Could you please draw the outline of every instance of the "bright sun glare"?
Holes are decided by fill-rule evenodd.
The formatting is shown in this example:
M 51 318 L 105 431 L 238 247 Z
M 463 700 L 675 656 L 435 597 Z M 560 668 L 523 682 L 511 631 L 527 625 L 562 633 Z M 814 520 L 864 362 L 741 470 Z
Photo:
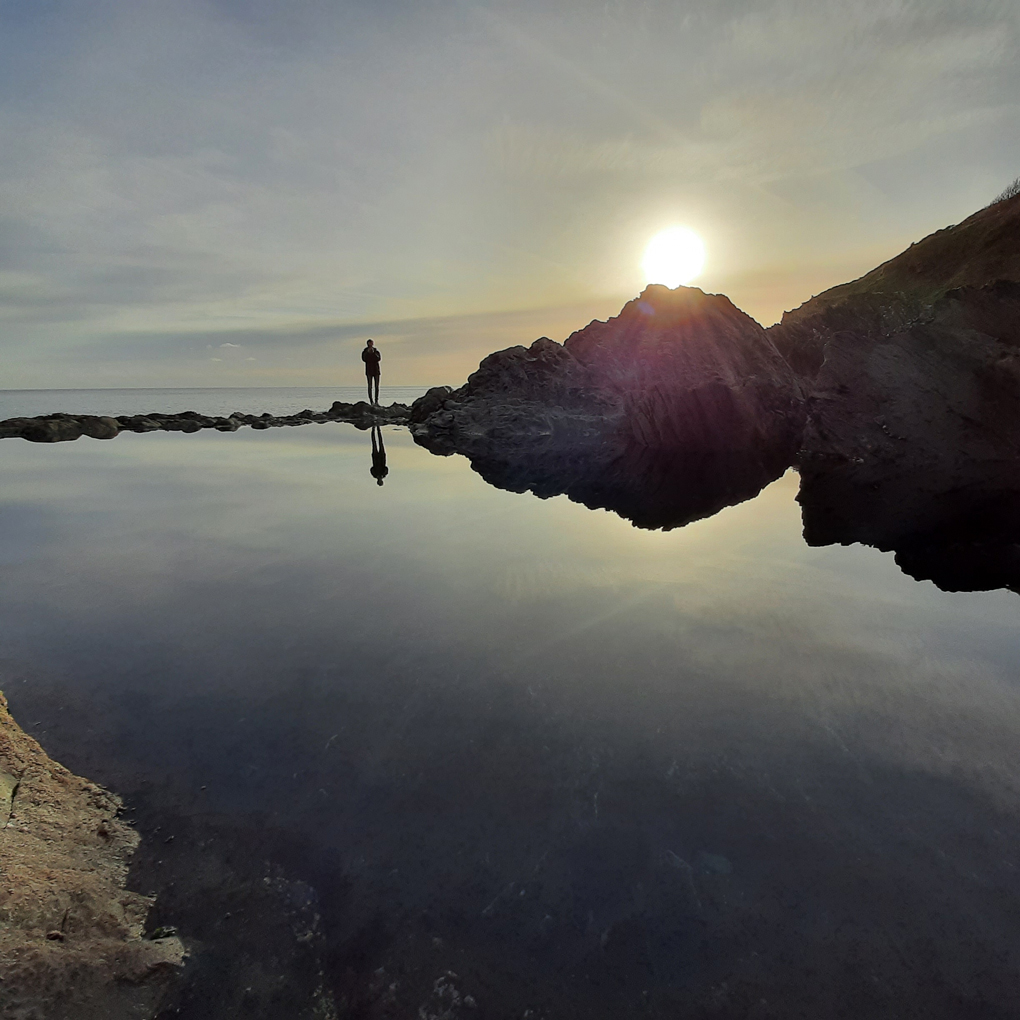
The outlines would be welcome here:
M 699 275 L 704 265 L 705 257 L 705 247 L 699 236 L 686 227 L 676 226 L 662 231 L 653 237 L 646 248 L 641 264 L 647 283 L 662 284 L 670 288 L 689 283 Z

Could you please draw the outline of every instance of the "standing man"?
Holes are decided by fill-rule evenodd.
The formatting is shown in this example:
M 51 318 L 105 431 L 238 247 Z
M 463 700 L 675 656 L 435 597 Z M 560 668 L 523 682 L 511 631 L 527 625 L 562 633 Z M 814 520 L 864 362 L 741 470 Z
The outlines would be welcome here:
M 380 365 L 381 354 L 375 347 L 372 339 L 368 339 L 366 346 L 362 352 L 361 357 L 365 365 L 369 399 L 370 404 L 379 404 Z M 373 383 L 374 385 L 374 396 L 373 393 Z

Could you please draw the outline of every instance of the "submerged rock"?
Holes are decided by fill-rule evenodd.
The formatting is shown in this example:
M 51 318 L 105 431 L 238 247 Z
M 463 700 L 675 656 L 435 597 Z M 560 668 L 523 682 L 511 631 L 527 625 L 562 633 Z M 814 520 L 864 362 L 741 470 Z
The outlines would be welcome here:
M 118 797 L 77 776 L 49 758 L 36 741 L 23 732 L 9 714 L 5 698 L 0 693 L 0 976 L 0 1015 L 15 1017 L 81 1016 L 118 1020 L 154 1014 L 169 982 L 183 962 L 185 949 L 177 938 L 145 941 L 142 930 L 153 899 L 125 889 L 129 860 L 140 839 L 117 815 L 121 805 Z

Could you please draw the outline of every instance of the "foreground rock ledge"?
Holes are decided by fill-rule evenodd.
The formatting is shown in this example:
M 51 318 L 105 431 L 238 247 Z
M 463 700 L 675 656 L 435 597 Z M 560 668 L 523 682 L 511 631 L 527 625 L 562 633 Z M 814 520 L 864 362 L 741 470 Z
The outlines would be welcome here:
M 185 955 L 181 942 L 175 937 L 149 941 L 143 938 L 144 923 L 154 900 L 125 889 L 129 859 L 140 841 L 136 832 L 116 817 L 122 803 L 116 796 L 58 765 L 10 716 L 5 697 L 0 692 L 0 1016 L 6 1020 L 93 1020 L 117 1020 L 152 1016 Z
M 377 425 L 407 424 L 410 419 L 410 407 L 396 402 L 386 406 L 372 405 L 365 401 L 350 403 L 335 401 L 328 411 L 303 410 L 295 415 L 274 416 L 264 412 L 259 415 L 235 412 L 226 417 L 203 415 L 192 410 L 172 414 L 156 412 L 118 417 L 57 413 L 33 417 L 17 417 L 0 421 L 0 438 L 22 438 L 30 441 L 48 443 L 76 440 L 83 436 L 98 439 L 113 439 L 124 430 L 138 433 L 158 431 L 196 432 L 206 428 L 230 433 L 246 426 L 259 430 L 279 427 L 331 422 L 347 422 L 362 430 Z

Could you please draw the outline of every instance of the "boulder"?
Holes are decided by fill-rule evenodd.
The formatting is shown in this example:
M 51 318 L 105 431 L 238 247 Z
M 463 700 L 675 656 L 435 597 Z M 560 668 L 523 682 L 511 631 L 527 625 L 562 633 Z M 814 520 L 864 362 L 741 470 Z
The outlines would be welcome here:
M 80 416 L 78 420 L 82 434 L 95 439 L 113 439 L 120 433 L 120 424 L 117 419 L 107 416 Z
M 122 430 L 127 430 L 139 433 L 159 430 L 163 427 L 160 422 L 148 416 L 140 415 L 132 416 L 118 416 L 116 420 L 119 424 Z
M 25 428 L 35 422 L 35 419 L 24 417 L 16 417 L 0 421 L 0 438 L 22 437 Z
M 431 415 L 441 409 L 446 400 L 453 392 L 453 388 L 449 386 L 438 386 L 430 388 L 423 396 L 416 399 L 411 406 L 410 418 L 411 423 L 422 423 Z
M 41 442 L 48 443 L 77 440 L 84 432 L 79 421 L 71 417 L 30 418 L 21 431 L 19 435 L 32 442 Z

